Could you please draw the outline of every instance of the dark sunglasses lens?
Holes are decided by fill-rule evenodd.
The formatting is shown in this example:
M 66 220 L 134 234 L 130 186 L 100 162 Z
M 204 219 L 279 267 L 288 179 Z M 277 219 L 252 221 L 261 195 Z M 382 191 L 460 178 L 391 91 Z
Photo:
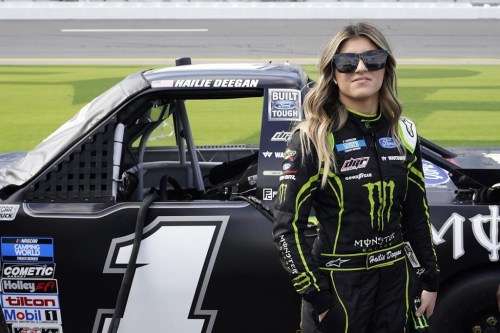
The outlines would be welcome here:
M 357 54 L 351 53 L 342 53 L 334 56 L 334 63 L 335 67 L 339 72 L 344 73 L 348 73 L 353 72 L 356 70 L 358 63 L 359 59 Z
M 385 50 L 372 50 L 374 51 L 369 51 L 364 53 L 360 55 L 362 60 L 368 71 L 375 71 L 380 70 L 384 68 L 387 60 L 388 54 Z

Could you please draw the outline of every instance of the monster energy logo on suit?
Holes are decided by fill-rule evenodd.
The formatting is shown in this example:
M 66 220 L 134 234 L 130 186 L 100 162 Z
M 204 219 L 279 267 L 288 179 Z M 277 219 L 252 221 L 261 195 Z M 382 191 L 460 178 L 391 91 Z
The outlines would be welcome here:
M 280 203 L 284 202 L 286 194 L 286 190 L 287 186 L 286 184 L 280 184 L 278 191 L 278 198 Z
M 373 183 L 368 183 L 362 186 L 367 188 L 368 192 L 368 196 L 370 204 L 370 209 L 371 225 L 374 230 L 374 222 L 376 222 L 378 230 L 384 230 L 384 221 L 389 221 L 391 208 L 393 203 L 394 195 L 394 191 L 395 185 L 393 180 L 387 182 L 385 181 L 380 181 Z

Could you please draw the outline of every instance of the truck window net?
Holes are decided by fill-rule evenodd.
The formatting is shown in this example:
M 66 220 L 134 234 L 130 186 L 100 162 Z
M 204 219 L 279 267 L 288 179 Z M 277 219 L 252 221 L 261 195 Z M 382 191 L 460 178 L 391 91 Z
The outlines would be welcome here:
M 113 142 L 114 124 L 108 124 L 104 127 L 104 131 L 93 135 L 90 140 L 85 141 L 79 148 L 74 150 L 66 159 L 62 160 L 50 170 L 41 176 L 38 181 L 25 192 L 25 200 L 31 202 L 110 202 L 114 199 L 112 195 Z

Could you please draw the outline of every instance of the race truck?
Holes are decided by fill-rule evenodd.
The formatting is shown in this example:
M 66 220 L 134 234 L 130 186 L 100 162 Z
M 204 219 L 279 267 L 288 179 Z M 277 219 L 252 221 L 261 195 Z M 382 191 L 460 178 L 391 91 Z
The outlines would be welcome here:
M 175 66 L 133 73 L 91 101 L 52 134 L 30 151 L 0 154 L 0 186 L 1 332 L 113 333 L 162 332 L 197 333 L 256 332 L 291 333 L 299 331 L 300 300 L 279 261 L 278 251 L 272 237 L 273 202 L 277 195 L 284 149 L 292 124 L 303 119 L 302 102 L 313 82 L 301 66 L 289 63 L 245 63 L 191 64 L 190 58 L 178 58 Z M 434 331 L 442 333 L 498 331 L 500 317 L 494 296 L 500 281 L 499 201 L 494 187 L 500 180 L 500 151 L 443 148 L 421 137 L 434 241 L 441 269 L 441 283 L 437 307 L 430 321 Z M 311 217 L 310 238 L 314 240 L 316 227 Z

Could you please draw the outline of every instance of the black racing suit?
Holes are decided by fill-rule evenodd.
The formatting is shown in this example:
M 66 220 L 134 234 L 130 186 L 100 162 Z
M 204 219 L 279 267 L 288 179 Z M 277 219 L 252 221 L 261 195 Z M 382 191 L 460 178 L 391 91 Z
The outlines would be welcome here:
M 294 133 L 287 144 L 275 207 L 273 235 L 276 244 L 279 248 L 282 263 L 291 276 L 294 288 L 303 298 L 301 329 L 303 333 L 316 332 L 403 332 L 411 301 L 408 297 L 408 278 L 410 269 L 403 248 L 403 241 L 409 241 L 424 271 L 420 276 L 423 289 L 437 292 L 439 281 L 439 270 L 431 236 L 431 230 L 419 144 L 415 127 L 411 121 L 404 119 L 400 120 L 398 140 L 391 139 L 389 122 L 381 115 L 368 116 L 349 110 L 347 123 L 340 130 L 333 132 L 330 141 L 334 149 L 338 172 L 329 171 L 327 185 L 321 189 L 320 184 L 323 170 L 319 170 L 315 150 L 303 159 L 298 132 Z M 313 244 L 307 236 L 312 224 L 316 219 L 318 235 Z M 329 313 L 320 324 L 317 315 L 328 309 Z M 404 145 L 405 153 L 398 150 L 398 145 Z

